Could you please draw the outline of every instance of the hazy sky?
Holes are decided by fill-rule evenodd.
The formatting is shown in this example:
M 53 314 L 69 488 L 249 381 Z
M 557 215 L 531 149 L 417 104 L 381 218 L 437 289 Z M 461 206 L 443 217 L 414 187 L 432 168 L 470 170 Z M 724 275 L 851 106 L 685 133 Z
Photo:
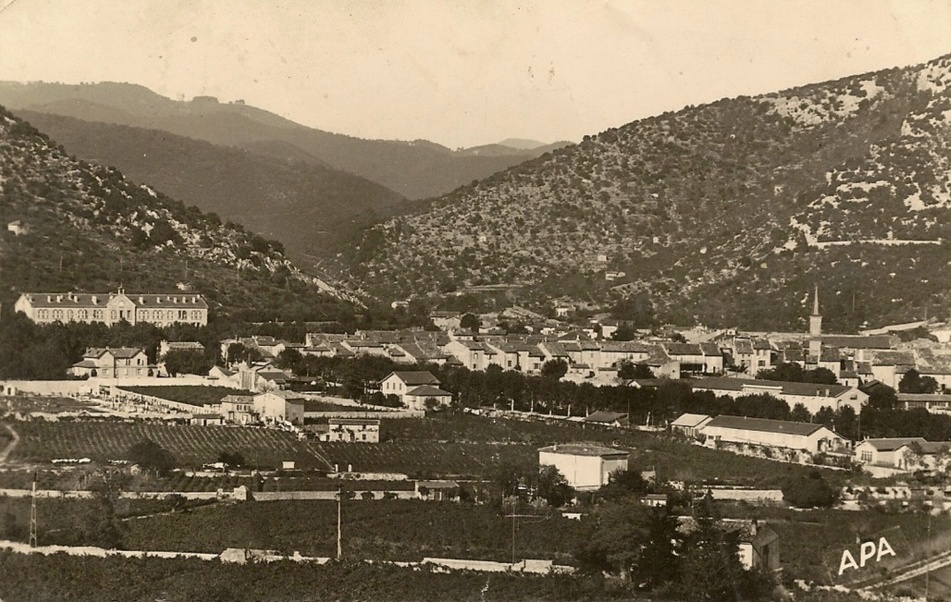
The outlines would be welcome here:
M 213 94 L 223 101 L 239 99 L 316 128 L 368 138 L 429 139 L 452 147 L 477 145 L 516 136 L 544 141 L 573 140 L 650 115 L 724 97 L 765 92 L 867 71 L 922 62 L 951 52 L 951 2 L 907 0 L 657 0 L 653 2 L 560 0 L 517 1 L 439 0 L 274 1 L 260 0 L 0 0 L 0 80 L 68 82 L 119 81 L 139 83 L 173 99 Z

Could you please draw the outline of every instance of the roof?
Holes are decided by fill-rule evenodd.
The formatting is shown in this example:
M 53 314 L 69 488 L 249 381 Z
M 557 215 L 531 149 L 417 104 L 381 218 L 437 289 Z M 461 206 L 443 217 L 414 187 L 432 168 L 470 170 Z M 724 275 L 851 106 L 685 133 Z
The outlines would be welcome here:
M 778 392 L 785 395 L 820 397 L 838 397 L 854 388 L 844 385 L 832 385 L 759 379 L 747 379 L 724 377 L 712 377 L 692 381 L 693 388 L 697 389 L 741 391 L 747 391 L 751 394 L 755 394 L 759 388 L 768 393 Z
M 850 349 L 890 349 L 892 346 L 892 336 L 866 336 L 844 335 L 821 335 L 820 339 L 824 345 Z
M 166 342 L 166 346 L 171 350 L 176 349 L 189 349 L 204 350 L 204 346 L 200 342 L 194 341 L 177 341 L 173 342 Z
M 94 362 L 90 359 L 85 359 L 72 365 L 72 367 L 77 368 L 99 368 L 99 365 Z
M 868 444 L 875 448 L 878 451 L 894 451 L 905 445 L 915 442 L 922 444 L 928 443 L 923 437 L 908 437 L 906 438 L 887 438 L 867 439 L 857 444 L 856 447 L 859 445 Z
M 28 292 L 21 295 L 27 299 L 33 307 L 59 307 L 88 308 L 105 307 L 110 300 L 117 298 L 121 294 L 113 293 L 74 293 L 70 292 L 48 293 L 34 293 Z M 208 307 L 202 296 L 194 293 L 179 293 L 120 293 L 137 307 L 200 308 L 207 309 Z
M 419 397 L 451 397 L 451 393 L 445 391 L 433 386 L 427 385 L 422 385 L 406 392 L 405 395 Z
M 610 424 L 619 421 L 627 420 L 627 414 L 607 411 L 597 411 L 585 417 L 585 422 L 598 423 L 605 423 Z
M 821 424 L 807 423 L 735 416 L 721 415 L 715 418 L 705 425 L 703 429 L 712 428 L 721 428 L 787 434 L 801 436 L 808 436 L 825 427 Z
M 252 403 L 254 395 L 227 395 L 221 399 L 219 403 Z
M 570 443 L 563 443 L 541 448 L 537 451 L 544 452 L 580 456 L 619 457 L 628 457 L 631 453 L 625 450 L 607 447 L 596 443 L 574 442 Z
M 143 350 L 135 348 L 122 347 L 120 348 L 91 348 L 87 349 L 84 355 L 84 358 L 97 358 L 101 357 L 108 352 L 118 359 L 130 359 L 140 354 L 145 354 Z
M 391 376 L 395 376 L 407 385 L 423 385 L 438 384 L 441 382 L 433 375 L 427 371 L 396 371 L 391 373 L 382 380 L 388 380 Z
M 704 353 L 699 344 L 679 343 L 665 343 L 664 346 L 669 355 L 703 355 Z
M 704 414 L 684 413 L 672 422 L 670 426 L 685 427 L 694 427 L 706 420 L 711 420 L 710 416 Z
M 275 390 L 253 396 L 256 398 L 265 395 L 271 395 L 279 397 L 286 401 L 301 402 L 305 400 L 304 396 L 296 392 L 283 390 Z
M 379 426 L 381 422 L 381 419 L 363 418 L 328 418 L 328 424 L 347 425 Z

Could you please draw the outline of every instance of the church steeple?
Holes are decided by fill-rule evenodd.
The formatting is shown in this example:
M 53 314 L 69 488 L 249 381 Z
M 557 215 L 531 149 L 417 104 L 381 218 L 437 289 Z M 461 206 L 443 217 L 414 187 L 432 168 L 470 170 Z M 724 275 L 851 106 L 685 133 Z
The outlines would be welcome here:
M 815 287 L 814 298 L 814 302 L 812 316 L 820 316 L 819 311 L 818 289 L 818 285 L 816 283 Z
M 812 313 L 809 317 L 809 333 L 810 337 L 809 346 L 809 355 L 818 358 L 821 353 L 821 347 L 822 317 L 819 309 L 818 286 L 816 284 L 814 292 L 814 300 Z

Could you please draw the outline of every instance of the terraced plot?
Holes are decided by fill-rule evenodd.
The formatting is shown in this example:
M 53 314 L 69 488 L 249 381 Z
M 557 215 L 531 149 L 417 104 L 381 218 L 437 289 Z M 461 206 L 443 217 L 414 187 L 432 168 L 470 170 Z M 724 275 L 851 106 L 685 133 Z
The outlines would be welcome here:
M 356 472 L 390 472 L 405 473 L 415 477 L 466 476 L 484 477 L 494 475 L 498 466 L 504 463 L 513 463 L 520 466 L 533 466 L 537 460 L 537 449 L 533 446 L 515 443 L 454 443 L 418 441 L 358 444 L 331 442 L 312 443 L 313 447 L 332 464 L 337 464 L 340 471 L 349 467 Z
M 193 426 L 144 423 L 45 421 L 11 421 L 10 424 L 20 436 L 20 441 L 9 458 L 11 462 L 47 462 L 59 458 L 89 458 L 98 462 L 124 458 L 127 450 L 134 444 L 147 439 L 152 440 L 171 452 L 182 467 L 196 467 L 209 462 L 215 462 L 222 451 L 241 453 L 249 466 L 264 468 L 280 468 L 282 461 L 295 461 L 298 468 L 328 468 L 306 443 L 298 441 L 292 434 L 270 429 L 215 426 Z

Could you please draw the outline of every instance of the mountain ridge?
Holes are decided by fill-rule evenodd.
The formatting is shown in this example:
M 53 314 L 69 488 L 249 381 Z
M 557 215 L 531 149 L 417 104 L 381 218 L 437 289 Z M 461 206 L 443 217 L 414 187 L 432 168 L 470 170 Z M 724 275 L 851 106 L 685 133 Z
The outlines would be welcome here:
M 71 157 L 32 125 L 0 107 L 0 224 L 19 220 L 24 231 L 0 230 L 0 303 L 9 308 L 19 292 L 45 290 L 101 292 L 122 287 L 143 291 L 187 289 L 204 294 L 217 319 L 352 319 L 355 297 L 301 272 L 284 254 L 283 245 L 170 198 L 147 185 L 131 182 L 120 171 Z
M 238 101 L 223 104 L 213 97 L 197 97 L 189 101 L 168 99 L 138 85 L 109 82 L 86 84 L 21 83 L 0 81 L 0 103 L 12 109 L 55 114 L 78 119 L 160 130 L 221 145 L 249 148 L 258 143 L 279 141 L 297 147 L 293 154 L 299 156 L 300 151 L 330 166 L 368 179 L 412 199 L 434 197 L 546 152 L 545 148 L 484 155 L 453 150 L 429 141 L 368 140 L 307 127 L 275 114 Z
M 396 217 L 368 231 L 354 256 L 351 274 L 382 297 L 453 294 L 489 284 L 523 284 L 527 301 L 543 306 L 562 296 L 564 303 L 605 308 L 635 298 L 648 298 L 659 320 L 751 327 L 801 327 L 805 315 L 799 292 L 824 283 L 829 293 L 829 323 L 847 331 L 870 319 L 905 318 L 933 302 L 950 302 L 946 253 L 951 233 L 948 177 L 951 58 L 942 57 L 921 65 L 879 71 L 752 97 L 738 97 L 658 115 L 608 130 L 435 199 L 420 213 Z M 896 242 L 904 239 L 932 241 L 915 245 L 914 255 Z M 839 302 L 858 294 L 858 305 Z M 872 186 L 882 176 L 894 184 Z M 882 290 L 867 286 L 867 279 L 876 280 Z

